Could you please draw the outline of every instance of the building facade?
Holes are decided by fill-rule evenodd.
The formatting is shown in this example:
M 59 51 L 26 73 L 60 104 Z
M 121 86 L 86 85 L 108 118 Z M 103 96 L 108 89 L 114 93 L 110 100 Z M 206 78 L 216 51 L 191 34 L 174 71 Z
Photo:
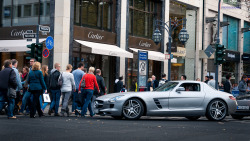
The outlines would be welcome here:
M 161 29 L 163 36 L 161 43 L 157 45 L 153 42 L 152 37 L 155 27 L 155 19 L 161 20 L 169 25 L 173 26 L 173 23 L 168 23 L 169 19 L 174 20 L 186 19 L 186 24 L 182 25 L 183 20 L 178 24 L 182 24 L 171 32 L 172 44 L 175 48 L 171 62 L 171 80 L 179 80 L 184 73 L 190 81 L 199 78 L 203 79 L 207 75 L 215 75 L 215 69 L 213 55 L 209 58 L 203 53 L 205 49 L 214 42 L 214 36 L 215 23 L 206 23 L 206 17 L 215 17 L 218 9 L 218 0 L 122 0 L 27 0 L 23 1 L 19 0 L 2 0 L 0 4 L 0 42 L 13 42 L 18 43 L 17 40 L 26 40 L 22 38 L 24 32 L 32 27 L 34 33 L 37 25 L 50 25 L 52 31 L 47 35 L 40 34 L 40 39 L 44 39 L 49 35 L 54 38 L 54 47 L 51 51 L 50 57 L 43 60 L 43 64 L 48 64 L 52 69 L 53 63 L 57 62 L 61 64 L 63 71 L 70 62 L 76 69 L 78 62 L 83 62 L 86 68 L 92 66 L 101 69 L 109 93 L 113 92 L 115 81 L 119 76 L 123 76 L 125 85 L 127 86 L 128 90 L 132 90 L 132 84 L 137 80 L 138 64 L 138 50 L 148 51 L 148 57 L 149 61 L 148 68 L 148 79 L 154 74 L 159 81 L 162 73 L 168 74 L 168 60 L 164 57 L 167 52 L 168 34 L 167 30 Z M 248 17 L 249 12 L 246 5 L 241 2 L 241 6 L 237 8 L 226 8 L 238 6 L 239 2 L 237 4 L 223 0 L 221 8 L 221 21 L 230 22 L 230 25 L 220 28 L 220 40 L 227 48 L 227 62 L 220 66 L 219 77 L 220 82 L 224 79 L 226 74 L 230 73 L 233 74 L 233 81 L 237 82 L 243 74 L 249 74 L 250 65 L 248 60 L 250 55 L 249 48 L 249 32 L 242 33 L 240 29 L 248 27 L 250 22 Z M 27 65 L 26 55 L 25 50 L 15 50 L 12 52 L 0 45 L 1 62 L 8 58 L 17 58 L 23 65 Z M 189 35 L 189 39 L 184 45 L 178 40 L 178 36 L 184 25 Z M 19 37 L 12 38 L 12 35 L 18 35 Z M 25 43 L 22 47 L 27 48 Z M 10 33 L 10 37 L 5 35 Z

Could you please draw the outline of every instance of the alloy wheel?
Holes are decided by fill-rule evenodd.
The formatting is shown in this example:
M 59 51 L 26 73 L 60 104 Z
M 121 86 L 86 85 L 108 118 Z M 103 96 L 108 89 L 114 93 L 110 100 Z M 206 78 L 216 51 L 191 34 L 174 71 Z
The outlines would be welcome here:
M 142 104 L 139 100 L 135 99 L 130 99 L 128 100 L 127 100 L 123 106 L 123 114 L 125 118 L 130 119 L 136 119 L 140 118 L 143 112 L 144 108 Z
M 224 119 L 227 113 L 227 105 L 225 104 L 226 103 L 220 100 L 215 100 L 213 101 L 209 104 L 208 118 L 211 120 L 218 120 L 216 121 L 222 120 Z

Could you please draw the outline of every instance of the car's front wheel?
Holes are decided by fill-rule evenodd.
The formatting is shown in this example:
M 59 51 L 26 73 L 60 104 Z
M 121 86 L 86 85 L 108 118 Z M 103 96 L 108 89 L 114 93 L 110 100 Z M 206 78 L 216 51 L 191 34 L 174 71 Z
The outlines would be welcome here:
M 208 105 L 206 113 L 206 117 L 210 120 L 214 121 L 218 121 L 222 120 L 226 117 L 228 108 L 227 107 L 226 103 L 223 101 L 218 99 L 214 99 L 216 100 L 211 101 Z
M 123 114 L 123 116 L 127 119 L 138 119 L 143 115 L 144 111 L 144 107 L 141 101 L 137 99 L 133 98 L 128 100 L 124 103 L 122 110 Z

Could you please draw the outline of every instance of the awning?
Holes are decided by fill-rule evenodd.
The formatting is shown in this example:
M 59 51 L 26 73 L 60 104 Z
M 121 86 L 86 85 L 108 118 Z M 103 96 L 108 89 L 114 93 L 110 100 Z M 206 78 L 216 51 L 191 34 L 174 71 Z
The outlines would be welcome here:
M 23 40 L 0 40 L 0 52 L 25 52 L 30 50 L 31 49 L 27 48 L 27 45 L 31 44 L 36 42 L 36 39 L 33 39 L 32 42 L 27 42 L 27 40 L 25 39 L 21 39 Z M 44 38 L 43 39 L 39 39 L 39 42 L 42 42 L 47 39 Z
M 137 53 L 138 53 L 138 50 L 143 51 L 147 51 L 148 53 L 148 58 L 149 60 L 162 61 L 167 61 L 169 60 L 165 59 L 165 54 L 164 54 L 160 52 L 145 50 L 133 48 L 128 48 Z M 172 64 L 173 63 L 176 63 L 176 61 L 177 63 L 176 58 L 175 58 L 171 59 Z
M 91 49 L 91 53 L 96 54 L 111 56 L 124 57 L 129 58 L 133 58 L 133 54 L 129 52 L 114 45 L 112 45 L 97 43 L 91 42 L 79 40 L 74 40 L 77 42 Z

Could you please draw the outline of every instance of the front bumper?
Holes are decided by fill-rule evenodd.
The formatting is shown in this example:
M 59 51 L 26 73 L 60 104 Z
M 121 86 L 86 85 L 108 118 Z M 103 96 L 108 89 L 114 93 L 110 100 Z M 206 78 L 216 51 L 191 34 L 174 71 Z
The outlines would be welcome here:
M 112 102 L 100 100 L 96 100 L 94 106 L 94 110 L 95 114 L 105 116 L 121 116 L 122 114 L 122 107 L 123 103 L 121 102 L 115 101 L 117 102 Z

